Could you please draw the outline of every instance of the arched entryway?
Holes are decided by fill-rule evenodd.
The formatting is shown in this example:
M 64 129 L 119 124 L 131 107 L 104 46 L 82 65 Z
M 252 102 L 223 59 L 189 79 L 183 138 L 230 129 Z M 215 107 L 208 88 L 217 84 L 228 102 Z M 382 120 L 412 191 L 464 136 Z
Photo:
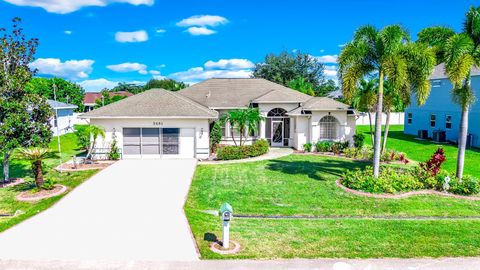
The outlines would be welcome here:
M 320 129 L 319 140 L 337 140 L 338 138 L 338 132 L 339 122 L 334 116 L 328 115 L 320 119 L 319 124 Z
M 272 146 L 288 146 L 290 135 L 290 118 L 286 117 L 287 110 L 280 108 L 274 108 L 268 112 L 267 116 L 266 127 L 266 137 L 269 141 Z

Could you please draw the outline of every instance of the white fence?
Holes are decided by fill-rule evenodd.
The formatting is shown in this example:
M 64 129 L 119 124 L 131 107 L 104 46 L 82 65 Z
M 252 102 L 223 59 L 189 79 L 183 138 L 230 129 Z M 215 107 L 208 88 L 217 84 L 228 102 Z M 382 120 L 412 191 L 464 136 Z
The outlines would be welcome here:
M 403 125 L 404 123 L 404 112 L 395 112 L 390 114 L 390 124 L 393 125 Z M 356 125 L 369 125 L 369 117 L 367 113 L 360 113 L 356 121 Z M 386 115 L 384 112 L 382 115 L 382 124 L 384 125 L 386 122 Z M 376 123 L 375 122 L 375 113 L 371 113 L 372 119 L 372 124 Z

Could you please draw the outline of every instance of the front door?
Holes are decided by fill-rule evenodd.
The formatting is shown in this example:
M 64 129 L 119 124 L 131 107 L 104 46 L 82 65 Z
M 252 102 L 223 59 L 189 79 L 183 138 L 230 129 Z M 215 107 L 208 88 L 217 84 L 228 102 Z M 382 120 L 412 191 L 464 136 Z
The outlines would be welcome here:
M 283 136 L 284 138 L 283 129 L 283 121 L 272 121 L 272 131 L 271 146 L 283 146 Z

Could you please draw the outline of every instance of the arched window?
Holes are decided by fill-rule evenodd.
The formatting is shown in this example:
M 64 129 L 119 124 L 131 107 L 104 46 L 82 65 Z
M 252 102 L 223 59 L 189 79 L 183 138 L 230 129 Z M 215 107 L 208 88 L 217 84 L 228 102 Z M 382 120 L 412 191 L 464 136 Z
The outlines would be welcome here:
M 336 140 L 337 138 L 338 120 L 334 117 L 330 115 L 327 115 L 320 119 L 319 123 L 320 129 L 320 134 L 319 139 L 322 140 Z
M 281 108 L 275 108 L 271 110 L 270 110 L 267 115 L 269 117 L 284 117 L 286 113 L 286 110 L 285 110 Z

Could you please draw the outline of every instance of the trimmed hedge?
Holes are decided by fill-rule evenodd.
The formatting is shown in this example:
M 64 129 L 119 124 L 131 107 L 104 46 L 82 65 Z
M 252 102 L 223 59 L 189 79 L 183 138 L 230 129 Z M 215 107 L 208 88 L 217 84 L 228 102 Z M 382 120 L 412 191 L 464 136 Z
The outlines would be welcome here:
M 269 143 L 265 140 L 259 140 L 251 145 L 235 146 L 226 146 L 222 147 L 217 150 L 217 160 L 234 160 L 247 158 L 259 156 L 264 154 L 269 151 Z

